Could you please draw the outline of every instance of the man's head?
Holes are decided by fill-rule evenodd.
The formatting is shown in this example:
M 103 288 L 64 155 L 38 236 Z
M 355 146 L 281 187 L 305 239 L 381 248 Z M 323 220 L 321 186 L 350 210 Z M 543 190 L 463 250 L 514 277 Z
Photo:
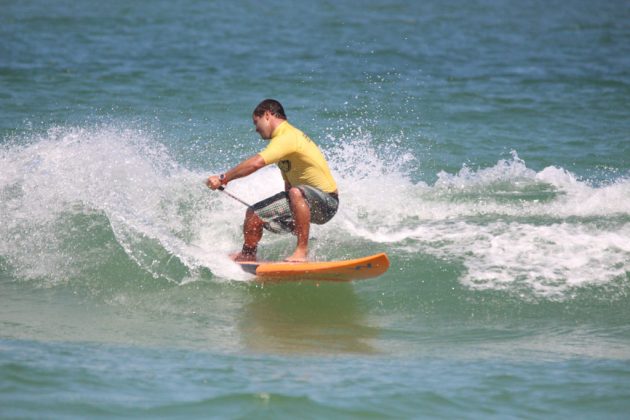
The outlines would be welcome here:
M 270 139 L 275 128 L 287 119 L 286 115 L 282 106 L 279 102 L 273 99 L 265 99 L 253 110 L 253 122 L 257 131 L 263 139 Z

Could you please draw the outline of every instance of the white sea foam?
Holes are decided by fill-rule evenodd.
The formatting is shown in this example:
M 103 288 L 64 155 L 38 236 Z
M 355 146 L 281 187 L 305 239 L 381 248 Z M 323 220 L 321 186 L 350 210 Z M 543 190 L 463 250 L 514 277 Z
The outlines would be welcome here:
M 399 247 L 409 252 L 421 252 L 452 261 L 461 261 L 467 270 L 460 282 L 472 288 L 507 289 L 551 297 L 562 297 L 575 287 L 603 284 L 623 278 L 630 270 L 630 180 L 623 177 L 600 187 L 581 180 L 562 168 L 548 167 L 538 172 L 530 170 L 514 151 L 512 159 L 498 161 L 495 166 L 474 170 L 465 166 L 458 174 L 440 173 L 434 186 L 411 182 L 402 174 L 378 174 L 379 188 L 370 190 L 370 185 L 342 178 L 344 197 L 350 197 L 336 224 L 353 235 Z M 343 164 L 336 169 L 343 175 Z M 364 165 L 371 166 L 369 159 Z
M 433 185 L 412 180 L 409 174 L 422 165 L 422 156 L 415 156 L 397 141 L 377 145 L 368 133 L 358 132 L 351 138 L 340 139 L 326 150 L 341 193 L 341 212 L 327 225 L 313 228 L 314 235 L 328 246 L 313 246 L 325 254 L 337 243 L 353 239 L 380 244 L 391 253 L 404 252 L 428 254 L 466 267 L 460 281 L 471 288 L 500 289 L 560 298 L 576 287 L 611 283 L 630 272 L 630 179 L 621 177 L 598 187 L 556 166 L 533 171 L 516 154 L 489 167 L 475 169 L 464 166 L 457 174 L 439 173 Z M 0 228 L 0 254 L 22 277 L 46 277 L 58 281 L 77 275 L 87 266 L 99 265 L 102 249 L 68 250 L 67 242 L 73 228 L 59 220 L 69 214 L 103 215 L 126 254 L 148 273 L 182 282 L 190 281 L 170 269 L 171 259 L 177 257 L 192 275 L 201 267 L 206 267 L 219 278 L 240 280 L 251 278 L 228 260 L 227 254 L 240 248 L 244 206 L 220 193 L 209 191 L 203 183 L 207 175 L 226 168 L 208 168 L 208 172 L 193 172 L 179 165 L 149 132 L 112 126 L 100 126 L 85 128 L 54 128 L 22 145 L 4 145 L 0 150 L 0 185 L 2 221 Z M 282 189 L 282 182 L 276 168 L 265 168 L 247 179 L 232 182 L 228 189 L 251 204 Z M 291 248 L 294 237 L 265 235 L 264 244 L 284 243 Z
M 60 226 L 59 215 L 70 213 L 93 213 L 105 215 L 119 243 L 131 259 L 154 276 L 170 277 L 161 260 L 165 256 L 175 256 L 192 271 L 203 265 L 220 277 L 242 279 L 247 277 L 225 256 L 235 247 L 234 231 L 225 227 L 233 222 L 230 213 L 238 207 L 231 203 L 222 202 L 203 185 L 204 177 L 179 166 L 162 146 L 141 130 L 104 126 L 89 128 L 54 128 L 23 146 L 4 146 L 0 157 L 2 172 L 0 186 L 3 221 L 0 233 L 0 252 L 20 275 L 26 277 L 44 277 L 59 281 L 75 275 L 89 264 L 98 264 L 98 254 L 89 256 L 90 261 L 76 262 L 87 254 L 71 255 L 63 251 L 63 238 L 72 227 Z M 147 247 L 146 243 L 157 243 L 166 253 L 155 247 Z M 212 225 L 212 234 L 206 231 Z

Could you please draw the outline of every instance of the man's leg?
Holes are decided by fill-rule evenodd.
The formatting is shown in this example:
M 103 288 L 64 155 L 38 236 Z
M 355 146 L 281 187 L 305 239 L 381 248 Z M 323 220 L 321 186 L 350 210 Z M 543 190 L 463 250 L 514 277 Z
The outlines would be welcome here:
M 297 237 L 297 245 L 293 254 L 285 259 L 287 261 L 303 261 L 307 260 L 310 223 L 311 216 L 310 213 L 310 209 L 303 195 L 302 191 L 298 188 L 292 187 L 288 192 L 291 211 L 292 212 L 295 224 L 295 233 Z
M 244 243 L 241 252 L 237 254 L 234 258 L 237 261 L 256 261 L 257 246 L 263 235 L 263 221 L 256 215 L 252 209 L 248 209 L 246 213 L 243 229 L 244 239 Z

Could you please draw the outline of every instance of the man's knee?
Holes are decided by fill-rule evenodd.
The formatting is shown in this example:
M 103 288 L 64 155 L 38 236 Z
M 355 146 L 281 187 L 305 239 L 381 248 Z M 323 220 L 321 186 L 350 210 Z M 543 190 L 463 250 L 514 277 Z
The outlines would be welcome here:
M 259 216 L 255 213 L 253 209 L 249 208 L 246 210 L 245 221 L 247 223 L 252 223 L 258 225 L 262 225 L 263 223 Z
M 288 193 L 290 202 L 296 203 L 305 202 L 303 193 L 300 189 L 296 187 L 293 187 L 289 189 Z

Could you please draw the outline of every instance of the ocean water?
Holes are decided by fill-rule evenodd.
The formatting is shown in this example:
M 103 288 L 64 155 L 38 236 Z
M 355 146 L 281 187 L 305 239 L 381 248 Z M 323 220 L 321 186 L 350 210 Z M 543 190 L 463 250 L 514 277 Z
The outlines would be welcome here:
M 488 418 L 627 418 L 630 402 L 630 6 L 627 1 L 365 1 L 261 3 L 249 1 L 111 2 L 32 0 L 0 4 L 0 417 L 5 418 Z M 321 260 L 357 257 L 387 251 L 393 266 L 381 278 L 347 284 L 256 284 L 226 257 L 240 247 L 243 205 L 203 186 L 206 176 L 221 172 L 265 147 L 250 121 L 254 106 L 268 96 L 283 102 L 290 121 L 310 135 L 325 152 L 340 188 L 341 210 L 329 224 L 312 228 L 311 258 Z M 270 167 L 229 185 L 231 192 L 253 203 L 283 188 L 277 168 Z M 265 235 L 260 257 L 278 260 L 292 251 L 293 237 Z

